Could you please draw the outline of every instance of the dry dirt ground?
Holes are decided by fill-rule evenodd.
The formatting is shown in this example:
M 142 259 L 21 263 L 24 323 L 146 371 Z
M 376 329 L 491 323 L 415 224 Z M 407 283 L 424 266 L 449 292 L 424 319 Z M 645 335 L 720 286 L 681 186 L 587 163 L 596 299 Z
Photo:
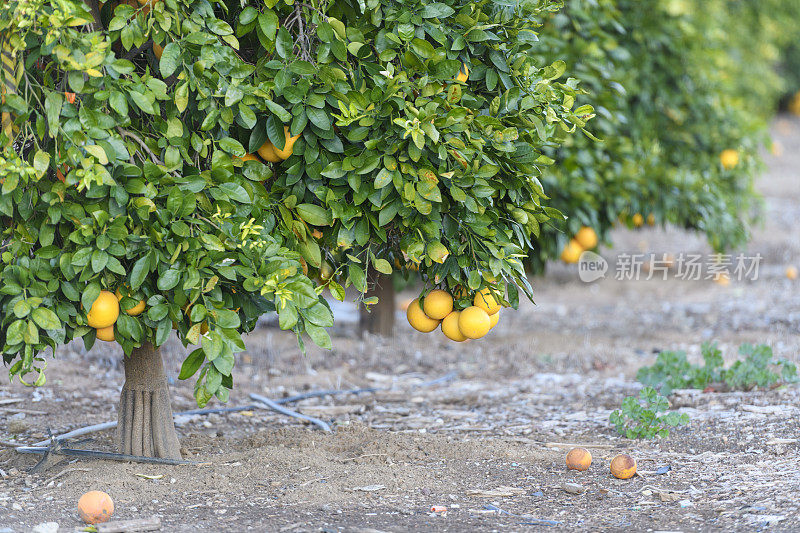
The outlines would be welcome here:
M 673 398 L 673 406 L 692 417 L 690 425 L 674 431 L 668 439 L 639 442 L 618 437 L 608 423 L 609 412 L 638 389 L 634 373 L 663 349 L 685 349 L 696 360 L 701 342 L 714 339 L 730 355 L 741 342 L 770 343 L 777 355 L 800 363 L 800 281 L 791 282 L 783 276 L 787 264 L 800 263 L 800 119 L 781 118 L 773 129 L 785 155 L 769 158 L 769 170 L 759 185 L 766 198 L 766 222 L 745 251 L 764 255 L 758 279 L 723 286 L 709 281 L 615 281 L 613 274 L 591 285 L 578 281 L 576 271 L 556 264 L 546 279 L 533 280 L 538 302 L 504 314 L 498 327 L 486 339 L 456 346 L 439 335 L 414 333 L 402 319 L 396 339 L 358 338 L 344 311 L 334 331 L 334 351 L 312 350 L 303 358 L 292 336 L 266 326 L 248 336 L 248 352 L 238 360 L 230 405 L 248 404 L 251 391 L 275 398 L 309 390 L 377 387 L 379 392 L 305 400 L 292 406 L 332 423 L 331 435 L 261 408 L 234 414 L 178 417 L 178 430 L 186 457 L 204 465 L 164 466 L 84 460 L 57 464 L 38 474 L 26 473 L 37 459 L 0 448 L 0 532 L 20 532 L 47 521 L 58 522 L 63 532 L 80 527 L 75 502 L 88 489 L 106 490 L 116 502 L 116 519 L 159 516 L 166 531 L 480 531 L 561 530 L 800 531 L 800 469 L 797 464 L 800 410 L 800 387 L 794 385 L 761 392 L 714 393 L 686 392 Z M 21 398 L 25 401 L 0 405 L 0 439 L 24 444 L 41 440 L 49 427 L 56 433 L 116 418 L 114 405 L 122 383 L 119 349 L 106 346 L 85 353 L 81 345 L 71 345 L 49 366 L 47 387 L 34 390 L 7 383 L 0 385 L 0 401 Z M 622 251 L 706 252 L 702 239 L 670 228 L 615 234 L 616 248 L 602 251 L 610 259 Z M 595 461 L 586 473 L 566 470 L 564 444 L 579 443 L 591 448 Z M 609 460 L 620 451 L 636 457 L 641 475 L 625 482 L 609 476 Z M 172 388 L 175 410 L 192 409 L 192 383 L 176 382 Z M 175 379 L 184 351 L 176 342 L 165 349 L 168 372 Z M 79 446 L 112 450 L 111 431 Z M 580 484 L 586 491 L 573 495 L 561 488 L 564 482 Z M 432 506 L 446 506 L 447 513 L 431 513 Z M 17 407 L 37 413 L 14 413 Z

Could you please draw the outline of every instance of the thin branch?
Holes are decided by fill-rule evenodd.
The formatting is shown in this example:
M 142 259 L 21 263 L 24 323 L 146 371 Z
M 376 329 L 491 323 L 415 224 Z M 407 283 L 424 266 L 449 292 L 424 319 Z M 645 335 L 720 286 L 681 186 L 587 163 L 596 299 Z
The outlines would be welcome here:
M 161 166 L 165 166 L 165 165 L 137 134 L 118 126 L 116 129 L 120 134 L 124 136 L 132 139 L 138 143 L 150 156 L 151 160 L 156 164 Z

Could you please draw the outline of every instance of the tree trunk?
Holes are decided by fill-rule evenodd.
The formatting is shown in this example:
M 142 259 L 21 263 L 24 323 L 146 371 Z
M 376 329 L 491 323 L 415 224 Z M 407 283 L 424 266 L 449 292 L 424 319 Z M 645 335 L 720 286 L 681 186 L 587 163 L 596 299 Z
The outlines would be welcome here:
M 391 276 L 378 273 L 372 271 L 368 280 L 370 288 L 366 294 L 366 297 L 376 296 L 379 300 L 377 304 L 371 306 L 368 312 L 363 306 L 360 310 L 360 326 L 361 334 L 367 333 L 389 337 L 393 336 L 395 317 L 395 293 Z
M 144 343 L 141 348 L 134 349 L 129 357 L 124 357 L 125 383 L 121 391 L 118 412 L 117 440 L 119 452 L 124 454 L 175 459 L 181 459 L 180 446 L 174 426 L 169 391 L 160 351 L 149 343 Z

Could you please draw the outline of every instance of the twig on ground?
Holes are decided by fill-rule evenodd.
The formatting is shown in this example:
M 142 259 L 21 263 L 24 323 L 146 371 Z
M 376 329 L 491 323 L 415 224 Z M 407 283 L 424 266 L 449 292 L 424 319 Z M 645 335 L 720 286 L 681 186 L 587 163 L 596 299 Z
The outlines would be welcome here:
M 45 415 L 49 413 L 43 411 L 11 407 L 0 407 L 0 413 L 20 413 L 34 415 Z
M 0 405 L 6 405 L 15 403 L 19 403 L 25 401 L 25 399 L 23 398 L 10 398 L 8 399 L 0 399 Z
M 42 483 L 43 487 L 47 485 L 51 482 L 64 475 L 68 473 L 75 472 L 88 472 L 92 470 L 85 468 L 66 468 L 57 474 L 49 478 Z
M 251 392 L 250 398 L 263 404 L 268 408 L 288 416 L 300 419 L 305 420 L 318 426 L 325 432 L 330 432 L 332 431 L 329 425 L 322 420 L 299 413 L 286 408 L 265 397 L 252 393 Z

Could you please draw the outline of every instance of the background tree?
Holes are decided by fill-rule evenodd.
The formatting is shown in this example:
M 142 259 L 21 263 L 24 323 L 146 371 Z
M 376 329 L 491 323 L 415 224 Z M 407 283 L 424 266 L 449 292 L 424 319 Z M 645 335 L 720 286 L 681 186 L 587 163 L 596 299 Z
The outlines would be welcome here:
M 580 128 L 591 115 L 591 106 L 574 109 L 577 81 L 564 78 L 564 62 L 545 65 L 532 59 L 539 19 L 560 3 L 544 0 L 499 9 L 494 2 L 369 2 L 214 4 L 205 0 L 168 0 L 153 2 L 14 0 L 0 6 L 0 31 L 15 74 L 2 73 L 7 93 L 0 109 L 13 125 L 0 133 L 0 213 L 12 220 L 3 230 L 0 343 L 12 377 L 37 386 L 45 383 L 46 351 L 80 337 L 89 348 L 98 339 L 119 342 L 125 353 L 126 382 L 120 400 L 119 446 L 123 452 L 170 457 L 179 456 L 159 348 L 174 329 L 184 345 L 199 345 L 182 364 L 180 379 L 198 375 L 194 393 L 199 405 L 228 396 L 235 353 L 245 349 L 242 337 L 264 312 L 278 312 L 280 327 L 305 334 L 322 347 L 330 347 L 331 312 L 320 294 L 326 286 L 340 300 L 350 284 L 362 295 L 369 289 L 369 272 L 387 274 L 413 266 L 426 282 L 458 293 L 457 307 L 472 301 L 472 292 L 487 287 L 499 301 L 516 307 L 520 290 L 532 296 L 521 262 L 541 224 L 562 215 L 549 207 L 538 176 L 551 161 L 543 152 Z

